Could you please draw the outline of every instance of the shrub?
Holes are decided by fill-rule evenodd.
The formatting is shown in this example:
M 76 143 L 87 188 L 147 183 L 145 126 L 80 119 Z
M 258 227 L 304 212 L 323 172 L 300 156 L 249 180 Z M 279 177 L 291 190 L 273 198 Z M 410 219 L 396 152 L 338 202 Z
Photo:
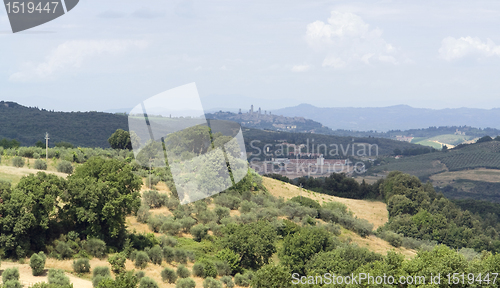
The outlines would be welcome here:
M 92 272 L 93 277 L 95 277 L 99 275 L 105 277 L 109 277 L 111 276 L 110 272 L 109 267 L 105 266 L 98 266 L 93 269 L 93 274 Z
M 180 279 L 177 283 L 175 287 L 178 288 L 195 288 L 196 286 L 196 284 L 194 280 L 190 278 L 183 278 L 185 279 Z
M 142 198 L 145 204 L 149 206 L 151 208 L 158 208 L 164 205 L 165 205 L 164 200 L 158 191 L 150 190 L 148 191 L 144 191 L 142 195 Z
M 150 259 L 147 253 L 143 251 L 138 251 L 135 257 L 135 267 L 137 268 L 144 269 L 147 265 Z
M 256 203 L 245 200 L 243 201 L 242 201 L 239 209 L 241 213 L 246 213 L 250 212 L 254 209 L 258 207 L 258 205 Z
M 23 158 L 18 156 L 17 156 L 12 159 L 12 165 L 15 167 L 23 167 L 25 164 L 25 162 Z
M 19 271 L 17 267 L 15 268 L 8 268 L 3 271 L 2 276 L 2 281 L 5 283 L 12 280 L 18 281 L 19 279 Z
M 33 152 L 33 158 L 35 159 L 39 159 L 40 158 L 40 154 L 35 152 L 34 154 Z
M 138 280 L 139 282 L 144 276 L 145 278 L 145 272 L 143 271 L 137 271 L 134 275 Z
M 180 249 L 174 249 L 174 257 L 175 261 L 179 263 L 186 264 L 187 262 L 187 254 L 186 250 Z
M 73 268 L 74 272 L 79 273 L 86 273 L 90 272 L 90 266 L 89 259 L 85 258 L 79 258 L 81 259 L 74 260 L 73 263 Z
M 291 278 L 292 280 L 290 271 L 286 268 L 280 265 L 275 266 L 274 264 L 267 264 L 259 269 L 256 273 L 255 277 L 252 278 L 251 283 L 252 287 L 269 288 L 279 287 L 282 288 L 292 287 Z
M 153 264 L 161 265 L 163 258 L 163 252 L 162 248 L 158 245 L 156 245 L 148 251 L 148 255 L 150 259 Z
M 177 220 L 173 219 L 175 218 L 170 217 L 165 220 L 161 226 L 160 231 L 164 233 L 167 233 L 171 235 L 175 235 L 179 233 L 181 228 L 181 223 Z
M 164 268 L 161 273 L 162 280 L 165 282 L 171 283 L 171 284 L 176 282 L 177 278 L 177 276 L 176 272 L 172 269 L 168 268 Z
M 143 277 L 140 281 L 139 288 L 159 288 L 158 284 L 152 279 L 148 277 Z
M 10 280 L 6 282 L 5 282 L 2 287 L 5 288 L 21 288 L 23 287 L 19 281 L 17 280 Z
M 193 237 L 195 241 L 199 242 L 205 238 L 208 234 L 208 227 L 202 224 L 197 224 L 190 229 L 190 232 Z
M 230 275 L 231 273 L 231 269 L 228 263 L 224 261 L 218 261 L 214 263 L 216 264 L 215 265 L 216 269 L 219 276 L 223 276 Z
M 229 249 L 226 248 L 219 251 L 216 255 L 217 258 L 227 263 L 230 269 L 230 274 L 232 275 L 233 273 L 240 272 L 240 268 L 239 264 L 240 260 L 240 256 L 233 251 Z
M 73 254 L 74 256 L 74 251 L 72 250 L 70 246 L 67 242 L 59 241 L 58 242 L 54 250 L 55 256 L 54 254 L 55 258 L 62 259 L 67 259 L 72 258 Z
M 165 260 L 167 263 L 171 263 L 175 258 L 174 254 L 174 250 L 173 248 L 169 246 L 165 246 L 163 249 L 163 256 Z
M 30 266 L 32 269 L 32 275 L 34 276 L 38 276 L 42 274 L 43 273 L 45 264 L 46 258 L 45 254 L 43 252 L 39 252 L 38 254 L 35 253 L 31 256 L 30 261 Z
M 188 278 L 190 275 L 191 274 L 188 268 L 187 268 L 183 265 L 179 265 L 177 269 L 177 275 L 181 278 Z
M 241 200 L 240 198 L 236 196 L 223 194 L 219 194 L 219 196 L 214 199 L 214 203 L 221 206 L 226 207 L 232 210 L 236 210 L 240 206 Z
M 236 285 L 235 284 L 232 279 L 232 277 L 228 276 L 224 276 L 221 278 L 221 282 L 224 283 L 227 288 L 232 288 Z
M 205 259 L 201 259 L 203 260 L 198 261 L 199 264 L 203 265 L 204 278 L 207 277 L 217 278 L 217 271 L 216 267 L 212 261 Z
M 47 170 L 47 163 L 45 161 L 38 159 L 37 159 L 34 164 L 34 168 L 40 170 Z
M 87 240 L 86 245 L 86 249 L 89 254 L 100 259 L 103 259 L 106 255 L 106 243 L 103 241 L 99 239 L 93 238 L 91 238 Z
M 222 283 L 219 281 L 218 281 L 211 277 L 207 277 L 203 282 L 203 287 L 206 288 L 222 288 Z
M 230 215 L 230 209 L 225 207 L 220 206 L 216 206 L 214 210 L 214 211 L 217 216 L 217 223 L 220 223 L 220 221 L 222 218 L 229 217 Z
M 150 211 L 149 213 L 150 207 L 147 205 L 141 205 L 136 214 L 137 221 L 141 223 L 147 223 L 150 216 Z
M 120 274 L 125 271 L 125 265 L 126 259 L 125 255 L 121 253 L 117 253 L 108 258 L 108 262 L 109 262 L 112 268 L 113 273 L 118 274 Z
M 250 284 L 250 280 L 252 280 L 248 278 L 247 275 L 243 275 L 239 273 L 237 273 L 234 278 L 234 281 L 236 285 L 244 287 L 248 287 Z
M 183 231 L 187 233 L 191 228 L 192 227 L 196 224 L 196 220 L 189 216 L 187 216 L 180 219 L 180 224 L 183 230 Z
M 205 268 L 204 264 L 200 262 L 196 262 L 193 266 L 192 271 L 193 271 L 193 275 L 197 277 L 205 278 L 206 277 L 205 272 Z
M 58 172 L 66 173 L 67 174 L 71 174 L 73 171 L 73 167 L 70 161 L 62 160 L 57 164 L 57 168 L 56 166 Z
M 70 281 L 69 277 L 66 276 L 63 270 L 59 269 L 49 269 L 48 276 L 48 280 L 49 284 L 53 284 L 56 286 L 68 286 L 70 285 Z

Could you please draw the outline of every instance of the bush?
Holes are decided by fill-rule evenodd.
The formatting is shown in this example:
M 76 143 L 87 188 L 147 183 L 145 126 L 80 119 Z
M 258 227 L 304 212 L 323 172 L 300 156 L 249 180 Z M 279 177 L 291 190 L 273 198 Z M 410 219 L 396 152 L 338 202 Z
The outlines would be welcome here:
M 228 276 L 224 276 L 221 278 L 221 282 L 224 283 L 227 288 L 232 288 L 236 285 L 235 284 L 232 279 L 232 277 Z
M 234 278 L 234 281 L 236 285 L 244 287 L 248 287 L 250 285 L 251 279 L 250 280 L 247 276 L 249 275 L 243 275 L 239 273 L 237 273 Z
M 196 220 L 189 216 L 187 216 L 180 219 L 180 224 L 184 232 L 186 232 L 190 231 L 191 227 L 196 224 Z
M 284 267 L 280 265 L 275 266 L 274 264 L 269 264 L 262 267 L 256 272 L 255 277 L 252 278 L 251 283 L 252 287 L 267 288 L 285 288 L 293 286 L 291 280 L 292 280 L 290 271 Z
M 175 261 L 179 263 L 186 264 L 187 262 L 187 254 L 186 250 L 180 249 L 174 249 L 174 257 Z
M 187 268 L 183 265 L 179 265 L 177 269 L 177 275 L 181 278 L 188 278 L 190 275 L 191 274 L 188 268 Z
M 258 207 L 258 205 L 256 203 L 245 200 L 243 201 L 242 201 L 239 209 L 241 213 L 247 213 L 252 211 Z
M 47 170 L 47 163 L 44 161 L 39 159 L 37 160 L 36 160 L 34 164 L 34 168 L 40 170 Z
M 105 266 L 98 266 L 93 269 L 93 273 L 92 281 L 93 287 L 97 287 L 101 281 L 111 278 L 111 276 L 109 268 Z
M 180 279 L 177 283 L 175 287 L 178 288 L 195 288 L 196 286 L 196 284 L 194 280 L 190 278 L 183 278 L 185 279 Z
M 193 237 L 195 241 L 199 242 L 205 238 L 208 234 L 208 227 L 202 224 L 197 224 L 190 229 L 190 232 Z
M 241 201 L 241 199 L 239 197 L 231 195 L 223 194 L 219 194 L 219 196 L 214 199 L 214 203 L 221 206 L 226 207 L 232 210 L 237 210 L 240 205 Z
M 216 269 L 219 276 L 223 276 L 230 275 L 231 273 L 231 269 L 228 263 L 224 261 L 218 261 L 214 263 L 216 264 L 215 265 Z
M 176 272 L 172 269 L 168 268 L 164 268 L 161 273 L 162 280 L 165 282 L 171 283 L 171 284 L 176 282 L 177 278 L 177 276 Z
M 158 245 L 156 245 L 148 251 L 148 255 L 150 259 L 153 264 L 161 265 L 163 258 L 163 252 L 162 248 Z
M 232 211 L 228 208 L 220 206 L 216 206 L 214 209 L 214 211 L 217 216 L 217 223 L 220 223 L 220 220 L 226 217 L 229 217 L 230 215 L 230 211 Z
M 2 274 L 2 281 L 5 283 L 12 280 L 18 281 L 19 279 L 19 272 L 18 268 L 8 268 L 4 270 Z
M 217 271 L 216 267 L 212 261 L 205 259 L 203 259 L 197 262 L 197 263 L 202 265 L 203 266 L 203 270 L 204 276 L 203 278 L 208 277 L 216 278 L 217 276 Z M 194 267 L 193 268 L 194 270 Z
M 103 259 L 106 255 L 106 243 L 103 241 L 99 239 L 93 238 L 91 238 L 87 240 L 86 245 L 86 251 L 91 255 L 100 259 Z
M 89 259 L 85 258 L 81 258 L 74 261 L 73 262 L 73 268 L 74 272 L 78 273 L 78 274 L 82 273 L 86 273 L 90 272 L 90 266 Z
M 144 276 L 145 278 L 145 272 L 143 271 L 137 271 L 134 275 L 138 280 L 139 282 Z
M 49 269 L 48 276 L 48 280 L 49 284 L 53 284 L 57 286 L 68 286 L 70 285 L 70 281 L 69 277 L 66 276 L 63 270 L 59 269 Z
M 150 260 L 148 255 L 147 253 L 143 251 L 138 251 L 135 257 L 135 267 L 137 268 L 144 269 L 147 265 Z
M 6 288 L 21 288 L 23 287 L 19 281 L 17 280 L 10 280 L 6 282 L 5 282 L 3 286 L 1 287 Z
M 205 268 L 204 264 L 200 262 L 196 262 L 193 266 L 192 270 L 193 272 L 193 276 L 204 278 L 206 277 L 205 272 Z
M 61 259 L 68 259 L 73 257 L 74 253 L 74 251 L 72 250 L 70 245 L 66 242 L 62 241 L 58 241 L 53 253 L 56 255 L 53 255 L 50 257 L 54 256 L 54 258 Z
M 162 197 L 158 191 L 151 190 L 143 192 L 142 196 L 143 202 L 151 208 L 157 208 L 161 207 L 165 205 L 165 197 Z
M 159 288 L 158 284 L 152 279 L 148 277 L 143 277 L 140 281 L 139 288 Z
M 73 171 L 73 167 L 70 161 L 62 160 L 57 164 L 57 168 L 56 166 L 58 172 L 66 173 L 67 174 L 71 174 Z
M 113 273 L 118 274 L 125 272 L 125 265 L 126 259 L 125 255 L 121 253 L 118 253 L 108 258 L 108 262 L 109 262 L 112 268 Z
M 169 246 L 165 246 L 163 249 L 163 256 L 165 260 L 167 263 L 171 263 L 175 258 L 174 254 L 174 250 L 173 248 Z
M 18 167 L 19 168 L 24 166 L 25 164 L 25 162 L 23 158 L 18 156 L 17 156 L 12 159 L 12 164 L 14 167 Z
M 147 205 L 143 205 L 145 204 L 141 205 L 136 214 L 137 221 L 141 223 L 147 223 L 150 216 L 150 211 L 149 213 L 150 207 Z
M 230 269 L 230 274 L 233 275 L 233 273 L 240 272 L 241 269 L 239 265 L 240 260 L 240 256 L 233 251 L 229 249 L 226 248 L 219 251 L 216 255 L 217 258 L 227 263 Z
M 39 252 L 38 254 L 35 253 L 31 256 L 30 261 L 30 266 L 32 269 L 32 275 L 34 276 L 38 276 L 42 274 L 43 273 L 45 264 L 46 258 L 45 254 L 43 252 Z
M 222 283 L 219 281 L 218 281 L 211 277 L 207 277 L 203 282 L 203 287 L 206 288 L 222 288 Z

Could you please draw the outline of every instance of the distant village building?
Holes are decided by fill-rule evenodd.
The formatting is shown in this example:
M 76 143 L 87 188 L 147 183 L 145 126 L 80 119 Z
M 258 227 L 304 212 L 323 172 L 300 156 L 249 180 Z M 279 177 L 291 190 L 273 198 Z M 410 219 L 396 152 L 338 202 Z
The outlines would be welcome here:
M 397 138 L 396 139 L 397 141 L 408 142 L 410 143 L 413 139 L 415 137 L 403 136 L 399 135 L 395 137 Z
M 461 131 L 457 129 L 456 130 L 454 134 L 457 135 L 461 135 L 465 136 L 466 134 L 466 133 Z

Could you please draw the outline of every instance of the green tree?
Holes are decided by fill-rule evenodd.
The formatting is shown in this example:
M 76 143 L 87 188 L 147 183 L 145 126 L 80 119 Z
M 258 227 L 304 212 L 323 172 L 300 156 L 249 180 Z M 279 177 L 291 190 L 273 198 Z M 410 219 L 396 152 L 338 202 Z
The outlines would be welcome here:
M 130 133 L 121 129 L 117 129 L 108 139 L 108 141 L 110 145 L 113 149 L 132 149 L 132 145 L 131 140 Z
M 30 268 L 31 266 L 33 276 L 38 276 L 42 274 L 44 270 L 46 258 L 45 254 L 42 252 L 37 253 L 39 254 L 35 253 L 33 254 L 30 259 Z
M 108 278 L 105 279 L 100 282 L 99 283 L 97 287 L 100 288 L 136 288 L 138 283 L 138 280 L 136 276 L 134 276 L 133 271 L 128 271 L 128 272 L 117 275 L 115 280 Z
M 125 255 L 121 253 L 117 253 L 108 258 L 108 262 L 109 262 L 112 268 L 113 273 L 114 273 L 117 275 L 122 273 L 125 272 L 125 265 L 126 259 Z
M 233 251 L 240 256 L 240 262 L 243 267 L 250 268 L 258 268 L 269 262 L 269 258 L 276 252 L 275 241 L 277 237 L 276 230 L 269 222 L 263 221 L 260 221 L 244 225 L 231 224 L 223 228 L 223 232 L 224 236 L 221 238 L 219 243 L 222 248 L 227 248 Z
M 255 274 L 252 279 L 251 283 L 251 287 L 260 288 L 285 288 L 292 287 L 292 282 L 291 273 L 286 267 L 279 265 L 269 264 L 260 268 Z
M 64 211 L 65 215 L 62 219 L 66 220 L 67 226 L 72 230 L 79 231 L 82 236 L 95 237 L 100 239 L 111 245 L 118 246 L 125 240 L 125 217 L 132 212 L 136 212 L 140 205 L 139 189 L 142 182 L 139 176 L 133 174 L 129 165 L 114 159 L 104 159 L 95 157 L 90 159 L 84 164 L 78 167 L 69 178 L 69 188 L 63 199 L 66 203 Z

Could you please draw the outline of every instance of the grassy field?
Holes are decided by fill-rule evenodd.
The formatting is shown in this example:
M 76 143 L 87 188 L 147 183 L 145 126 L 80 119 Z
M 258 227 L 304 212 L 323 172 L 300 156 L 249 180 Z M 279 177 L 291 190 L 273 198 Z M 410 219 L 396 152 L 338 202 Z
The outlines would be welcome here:
M 417 144 L 425 146 L 429 146 L 433 148 L 438 149 L 438 150 L 442 148 L 442 145 L 436 142 L 428 140 L 424 140 L 414 143 Z
M 54 174 L 60 177 L 67 177 L 68 174 L 64 173 L 57 172 L 53 159 L 48 159 L 48 165 L 47 170 L 40 170 L 34 169 L 34 159 L 24 158 L 25 162 L 26 163 L 24 167 L 20 168 L 15 167 L 11 166 L 11 162 L 3 156 L 0 166 L 0 179 L 11 183 L 12 185 L 16 185 L 22 177 L 26 176 L 30 174 L 35 174 L 39 172 L 43 172 L 47 173 Z
M 449 172 L 445 172 L 434 175 L 430 177 L 434 184 L 440 186 L 449 184 L 457 180 L 462 179 L 477 181 L 487 182 L 500 183 L 500 170 L 496 169 L 490 169 L 478 168 L 480 169 L 457 171 Z

